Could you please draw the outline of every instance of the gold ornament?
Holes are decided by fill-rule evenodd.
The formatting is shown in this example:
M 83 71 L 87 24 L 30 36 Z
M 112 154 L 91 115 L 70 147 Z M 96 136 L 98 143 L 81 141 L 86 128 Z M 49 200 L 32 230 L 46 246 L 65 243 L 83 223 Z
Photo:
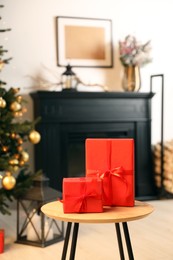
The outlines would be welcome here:
M 11 110 L 16 112 L 17 111 L 21 110 L 21 104 L 20 104 L 16 101 L 15 101 L 11 103 L 10 108 Z
M 32 130 L 29 134 L 29 139 L 31 143 L 35 144 L 39 143 L 39 142 L 41 138 L 40 134 L 38 134 L 40 133 L 35 130 Z
M 23 151 L 22 150 L 21 156 L 22 154 L 22 159 L 25 163 L 26 162 L 29 160 L 29 154 L 27 152 Z
M 17 149 L 20 153 L 23 149 L 23 147 L 22 146 L 18 146 Z
M 15 159 L 19 159 L 20 155 L 18 154 L 14 154 L 13 156 Z
M 25 107 L 22 108 L 22 113 L 26 113 L 27 112 L 27 108 Z
M 19 167 L 17 166 L 13 166 L 12 168 L 12 172 L 13 170 L 14 172 L 18 171 Z
M 18 117 L 22 117 L 23 116 L 23 112 L 21 111 L 16 112 L 18 113 L 17 116 Z
M 20 160 L 19 162 L 19 166 L 23 166 L 25 164 L 24 160 Z
M 14 94 L 17 94 L 20 90 L 20 88 L 12 88 Z
M 3 60 L 0 60 L 0 69 L 1 71 L 4 66 L 4 64 Z
M 16 179 L 12 176 L 11 172 L 6 172 L 5 176 L 2 178 L 2 187 L 7 190 L 9 190 L 13 189 L 16 183 Z
M 23 115 L 22 111 L 18 111 L 14 112 L 14 117 L 22 117 Z
M 17 102 L 21 103 L 22 99 L 22 96 L 20 95 L 16 97 Z
M 16 132 L 15 134 L 14 132 L 10 134 L 10 136 L 12 139 L 16 139 Z
M 19 163 L 20 162 L 16 159 L 10 159 L 9 162 L 10 165 L 18 165 Z
M 7 152 L 8 150 L 8 146 L 3 146 L 2 149 L 3 152 Z
M 23 144 L 23 142 L 22 138 L 19 138 L 17 142 L 19 143 L 17 144 L 21 144 L 19 145 Z
M 6 102 L 1 96 L 0 98 L 0 108 L 5 108 L 6 106 Z

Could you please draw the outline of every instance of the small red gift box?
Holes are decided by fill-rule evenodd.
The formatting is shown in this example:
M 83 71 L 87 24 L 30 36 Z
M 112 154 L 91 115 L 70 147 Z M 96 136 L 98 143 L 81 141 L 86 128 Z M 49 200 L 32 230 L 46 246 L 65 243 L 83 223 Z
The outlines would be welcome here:
M 134 139 L 86 139 L 86 154 L 86 176 L 98 176 L 102 179 L 103 185 L 103 205 L 114 206 L 134 206 Z
M 4 230 L 2 229 L 0 229 L 0 254 L 4 252 Z
M 80 178 L 77 177 L 73 178 L 64 178 L 63 181 L 63 207 L 64 213 L 82 213 L 101 212 L 103 211 L 102 196 L 102 184 L 100 178 L 92 177 L 82 177 Z

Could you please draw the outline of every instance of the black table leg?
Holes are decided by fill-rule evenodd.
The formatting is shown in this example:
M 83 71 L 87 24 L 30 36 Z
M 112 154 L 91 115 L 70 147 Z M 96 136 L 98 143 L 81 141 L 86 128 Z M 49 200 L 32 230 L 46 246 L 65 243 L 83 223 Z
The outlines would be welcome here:
M 122 222 L 124 233 L 127 249 L 129 258 L 129 260 L 134 260 L 134 258 L 131 244 L 130 237 L 128 229 L 127 222 Z M 74 260 L 75 259 L 75 255 L 77 240 L 79 225 L 79 223 L 74 223 L 73 233 L 72 240 L 70 256 L 70 260 Z M 65 260 L 66 258 L 68 246 L 71 229 L 72 223 L 70 222 L 68 222 L 66 232 L 65 238 L 62 255 L 61 260 Z M 121 260 L 125 260 L 124 252 L 123 247 L 122 239 L 121 234 L 120 227 L 119 223 L 115 223 L 116 230 L 117 236 L 118 241 L 119 249 Z
M 125 238 L 128 252 L 129 258 L 130 260 L 134 260 L 134 258 L 131 244 L 130 237 L 128 229 L 127 222 L 123 222 L 122 224 L 123 226 Z
M 76 246 L 78 233 L 79 223 L 74 223 L 73 234 L 71 247 L 70 260 L 74 260 L 75 258 L 75 256 Z
M 66 258 L 67 251 L 69 240 L 71 229 L 72 223 L 70 222 L 68 222 L 66 232 L 64 243 L 62 255 L 61 260 L 65 260 Z
M 120 227 L 119 223 L 115 223 L 116 230 L 118 242 L 120 255 L 121 260 L 125 260 L 123 248 L 122 239 L 121 234 Z

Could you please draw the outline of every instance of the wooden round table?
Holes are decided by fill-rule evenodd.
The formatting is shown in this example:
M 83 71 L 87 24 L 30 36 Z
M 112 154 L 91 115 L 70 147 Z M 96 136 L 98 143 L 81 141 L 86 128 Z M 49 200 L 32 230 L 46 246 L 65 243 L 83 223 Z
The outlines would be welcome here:
M 72 223 L 74 223 L 72 242 L 71 247 L 70 260 L 75 260 L 75 254 L 79 224 L 80 223 L 115 223 L 116 230 L 121 260 L 125 260 L 120 227 L 119 223 L 122 223 L 129 259 L 132 260 L 134 259 L 127 222 L 136 220 L 141 219 L 153 212 L 154 208 L 150 204 L 143 202 L 139 201 L 135 201 L 135 207 L 104 207 L 103 213 L 96 213 L 64 214 L 63 209 L 63 205 L 60 201 L 51 202 L 46 204 L 41 207 L 41 211 L 48 217 L 66 222 L 68 222 L 65 238 L 62 256 L 61 260 L 65 260 L 66 258 L 67 251 Z

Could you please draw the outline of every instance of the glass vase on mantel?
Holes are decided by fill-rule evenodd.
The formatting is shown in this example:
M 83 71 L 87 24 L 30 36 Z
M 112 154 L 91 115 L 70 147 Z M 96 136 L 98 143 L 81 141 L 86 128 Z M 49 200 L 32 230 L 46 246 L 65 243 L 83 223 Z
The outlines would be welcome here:
M 141 87 L 141 83 L 140 70 L 139 66 L 136 66 L 133 65 L 129 66 L 124 66 L 124 72 L 122 82 L 122 86 L 124 90 L 124 91 L 131 92 L 135 92 L 139 91 L 140 87 Z

